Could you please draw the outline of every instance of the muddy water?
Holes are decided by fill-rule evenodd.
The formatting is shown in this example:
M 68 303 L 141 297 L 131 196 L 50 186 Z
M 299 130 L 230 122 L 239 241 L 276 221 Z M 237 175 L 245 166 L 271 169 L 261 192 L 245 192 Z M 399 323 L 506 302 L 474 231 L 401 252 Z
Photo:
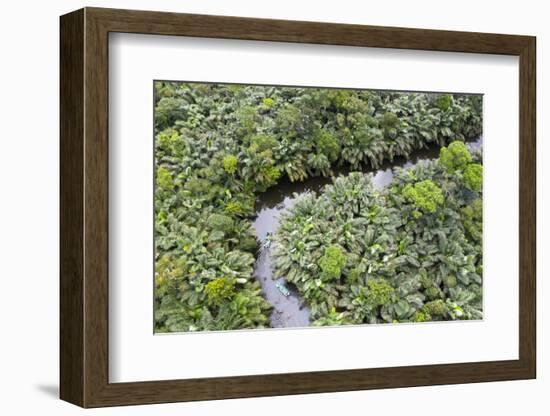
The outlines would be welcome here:
M 314 177 L 302 182 L 291 182 L 285 177 L 277 186 L 259 195 L 256 204 L 257 217 L 252 224 L 261 245 L 255 265 L 255 276 L 260 282 L 264 296 L 274 307 L 271 317 L 272 327 L 276 328 L 309 326 L 309 310 L 300 297 L 293 285 L 285 282 L 284 278 L 274 279 L 269 237 L 277 231 L 281 214 L 289 210 L 304 193 L 309 191 L 318 192 L 327 184 L 332 183 L 332 178 Z M 391 162 L 387 161 L 378 169 L 364 169 L 363 172 L 372 172 L 374 185 L 381 188 L 389 184 L 393 178 L 392 167 L 410 167 L 421 161 L 437 158 L 440 150 L 440 146 L 433 146 L 412 153 L 408 159 L 402 157 L 396 158 Z M 335 176 L 346 175 L 353 171 L 345 166 L 334 171 Z M 472 149 L 480 148 L 482 142 L 482 137 L 467 144 Z M 289 292 L 287 297 L 283 292 L 286 287 Z

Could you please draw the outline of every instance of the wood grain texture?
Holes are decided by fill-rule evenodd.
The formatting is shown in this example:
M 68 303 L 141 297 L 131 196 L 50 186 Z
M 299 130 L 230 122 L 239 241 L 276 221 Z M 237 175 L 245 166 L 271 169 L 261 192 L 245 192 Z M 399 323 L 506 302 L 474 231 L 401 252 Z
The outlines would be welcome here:
M 519 321 L 520 353 L 520 359 L 528 369 L 532 378 L 536 378 L 536 41 L 533 37 L 520 54 L 520 129 L 519 133 L 520 137 L 519 149 L 520 153 L 519 210 L 519 236 L 520 240 L 519 249 L 519 269 L 520 287 L 519 293 L 520 317 Z
M 90 407 L 327 392 L 535 378 L 536 373 L 535 290 L 535 201 L 535 38 L 523 36 L 319 23 L 107 9 L 87 8 L 61 17 L 61 398 L 84 407 Z M 520 268 L 519 272 L 520 296 L 520 356 L 518 360 L 352 370 L 128 383 L 108 383 L 108 55 L 108 32 L 117 32 L 354 46 L 515 55 L 520 57 Z
M 83 149 L 84 127 L 83 100 L 84 84 L 83 72 L 84 66 L 84 11 L 78 11 L 60 20 L 60 112 L 61 116 L 60 123 L 60 398 L 79 405 L 84 405 L 83 379 L 85 370 L 82 352 L 84 345 L 84 321 L 83 306 L 84 302 L 83 273 L 84 234 L 83 223 L 83 201 L 84 189 L 83 178 L 84 166 Z
M 86 64 L 84 69 L 85 89 L 84 93 L 85 105 L 84 153 L 85 166 L 84 181 L 85 186 L 84 205 L 85 254 L 84 259 L 84 287 L 86 295 L 84 309 L 86 318 L 84 323 L 86 337 L 84 356 L 86 365 L 85 382 L 85 406 L 97 401 L 108 381 L 108 226 L 108 32 L 101 28 L 101 21 L 92 17 L 93 15 L 85 11 L 85 46 L 84 56 Z
M 87 8 L 86 11 L 102 24 L 105 30 L 116 32 L 199 37 L 288 42 L 405 49 L 434 50 L 443 51 L 518 55 L 528 43 L 530 38 L 526 36 L 418 29 L 312 22 L 220 16 L 141 11 L 129 11 L 113 9 Z

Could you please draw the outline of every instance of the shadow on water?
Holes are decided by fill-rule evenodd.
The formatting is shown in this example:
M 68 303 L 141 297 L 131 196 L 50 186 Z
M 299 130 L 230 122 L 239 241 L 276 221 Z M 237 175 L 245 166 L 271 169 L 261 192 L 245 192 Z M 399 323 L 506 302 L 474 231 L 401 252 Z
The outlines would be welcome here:
M 285 176 L 276 186 L 259 195 L 256 202 L 256 217 L 252 225 L 261 246 L 257 258 L 254 270 L 255 276 L 261 284 L 264 296 L 274 307 L 271 317 L 271 326 L 276 328 L 287 327 L 302 327 L 309 326 L 309 310 L 292 284 L 285 282 L 284 278 L 274 279 L 269 236 L 274 234 L 278 228 L 281 214 L 291 209 L 299 197 L 306 192 L 319 192 L 327 184 L 332 183 L 333 177 L 312 177 L 302 182 L 292 182 Z M 398 157 L 391 162 L 386 160 L 379 169 L 359 169 L 364 173 L 373 172 L 373 184 L 379 188 L 385 187 L 392 181 L 393 175 L 392 169 L 396 167 L 410 167 L 422 161 L 434 159 L 439 156 L 440 147 L 436 145 L 413 152 L 408 158 Z M 346 167 L 340 167 L 334 170 L 334 176 L 344 176 L 356 170 Z M 471 150 L 478 149 L 482 143 L 482 137 L 467 143 Z

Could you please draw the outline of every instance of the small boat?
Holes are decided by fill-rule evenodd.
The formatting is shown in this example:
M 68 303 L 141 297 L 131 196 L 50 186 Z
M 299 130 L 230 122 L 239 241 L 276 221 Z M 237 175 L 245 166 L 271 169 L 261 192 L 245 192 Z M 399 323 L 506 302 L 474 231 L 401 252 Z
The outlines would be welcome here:
M 272 242 L 271 239 L 271 234 L 269 231 L 266 236 L 265 243 L 263 244 L 263 248 L 268 248 L 270 247 Z
M 288 288 L 281 282 L 276 282 L 275 285 L 278 290 L 286 297 L 290 296 L 290 292 Z

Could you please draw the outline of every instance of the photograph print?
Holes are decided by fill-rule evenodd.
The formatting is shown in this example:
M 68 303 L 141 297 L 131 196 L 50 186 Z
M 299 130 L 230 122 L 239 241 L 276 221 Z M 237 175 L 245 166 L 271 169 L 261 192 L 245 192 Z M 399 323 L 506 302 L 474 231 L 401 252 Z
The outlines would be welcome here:
M 166 333 L 384 324 L 425 323 L 483 319 L 483 253 L 482 249 L 483 171 L 482 145 L 483 95 L 476 94 L 400 91 L 166 81 L 154 81 L 154 246 L 154 333 Z

